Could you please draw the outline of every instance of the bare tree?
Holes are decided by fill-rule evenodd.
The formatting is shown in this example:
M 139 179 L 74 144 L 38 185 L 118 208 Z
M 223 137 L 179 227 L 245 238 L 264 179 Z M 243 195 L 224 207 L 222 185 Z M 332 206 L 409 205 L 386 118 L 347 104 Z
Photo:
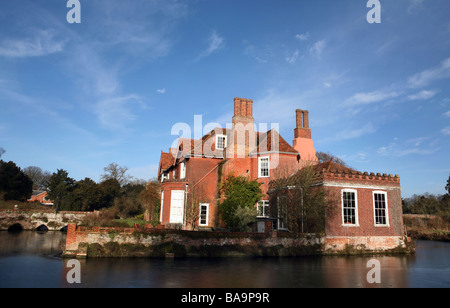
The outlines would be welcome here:
M 321 163 L 327 162 L 331 160 L 333 160 L 333 162 L 348 168 L 352 168 L 349 165 L 340 158 L 328 152 L 327 153 L 323 152 L 317 152 L 316 154 L 320 164 Z
M 34 166 L 31 166 L 24 168 L 23 171 L 33 182 L 33 188 L 34 190 L 45 189 L 49 180 L 52 175 L 51 173 L 47 171 L 43 171 L 40 167 Z
M 105 173 L 101 175 L 101 180 L 104 181 L 109 179 L 113 179 L 117 180 L 120 184 L 122 186 L 123 186 L 130 182 L 132 178 L 132 176 L 127 175 L 126 172 L 128 171 L 128 167 L 124 166 L 120 166 L 116 163 L 111 163 L 107 166 L 103 168 Z
M 151 181 L 147 183 L 147 184 L 145 189 L 140 192 L 138 199 L 144 207 L 146 220 L 151 222 L 153 225 L 157 225 L 159 222 L 159 215 L 161 204 L 161 183 L 158 181 Z
M 1 157 L 6 151 L 5 152 L 4 148 L 0 147 L 0 159 Z

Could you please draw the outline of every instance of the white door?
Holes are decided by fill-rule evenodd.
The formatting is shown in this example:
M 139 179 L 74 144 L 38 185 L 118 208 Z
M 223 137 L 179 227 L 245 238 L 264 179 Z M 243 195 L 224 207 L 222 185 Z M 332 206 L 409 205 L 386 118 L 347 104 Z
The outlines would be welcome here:
M 175 190 L 171 192 L 171 198 L 170 219 L 170 223 L 183 223 L 184 205 L 184 191 L 182 190 Z

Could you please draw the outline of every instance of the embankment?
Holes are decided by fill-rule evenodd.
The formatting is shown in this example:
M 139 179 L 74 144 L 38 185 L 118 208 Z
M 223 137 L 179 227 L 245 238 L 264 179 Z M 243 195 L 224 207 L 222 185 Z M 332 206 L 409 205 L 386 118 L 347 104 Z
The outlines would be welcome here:
M 409 253 L 413 250 L 407 241 L 401 238 L 385 237 L 335 238 L 312 234 L 300 234 L 282 233 L 275 231 L 263 233 L 248 233 L 226 232 L 165 230 L 141 228 L 115 228 L 85 227 L 70 223 L 67 230 L 66 247 L 63 256 L 80 258 L 89 257 L 220 257 L 241 256 L 264 257 L 281 257 L 330 254 L 352 254 L 377 253 L 390 254 Z
M 442 217 L 434 215 L 426 215 L 408 214 L 404 214 L 403 217 L 406 228 L 408 235 L 414 239 L 429 240 L 441 241 L 450 242 L 450 224 L 448 220 Z

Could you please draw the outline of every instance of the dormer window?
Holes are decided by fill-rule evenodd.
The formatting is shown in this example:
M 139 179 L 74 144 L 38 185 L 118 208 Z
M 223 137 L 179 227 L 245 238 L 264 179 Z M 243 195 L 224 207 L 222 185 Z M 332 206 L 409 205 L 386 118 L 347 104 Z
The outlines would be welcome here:
M 217 135 L 216 138 L 216 149 L 219 150 L 224 150 L 226 147 L 227 136 L 223 135 Z

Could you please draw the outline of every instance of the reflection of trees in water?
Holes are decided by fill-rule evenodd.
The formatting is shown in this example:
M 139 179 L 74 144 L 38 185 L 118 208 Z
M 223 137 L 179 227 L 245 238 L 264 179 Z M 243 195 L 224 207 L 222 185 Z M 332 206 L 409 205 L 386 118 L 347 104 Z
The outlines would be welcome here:
M 16 232 L 6 232 L 4 231 L 0 232 L 0 255 L 6 255 L 20 253 L 29 253 L 43 255 L 56 255 L 61 253 L 65 244 L 66 233 L 57 231 L 45 231 L 43 227 L 41 231 L 20 231 L 20 227 Z

